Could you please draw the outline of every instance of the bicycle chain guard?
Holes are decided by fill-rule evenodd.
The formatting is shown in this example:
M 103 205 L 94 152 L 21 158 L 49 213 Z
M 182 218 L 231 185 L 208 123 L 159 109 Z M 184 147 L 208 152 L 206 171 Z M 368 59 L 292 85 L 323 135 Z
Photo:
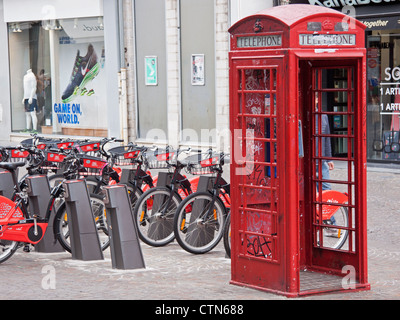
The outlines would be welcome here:
M 12 225 L 2 225 L 0 233 L 0 240 L 5 240 L 21 242 L 35 244 L 39 243 L 43 237 L 46 231 L 48 223 L 37 223 L 37 233 L 35 234 L 35 223 L 25 223 L 23 219 L 20 223 Z
M 35 235 L 35 224 L 33 219 L 26 220 L 20 208 L 12 201 L 6 197 L 0 196 L 0 240 L 7 240 L 11 241 L 24 242 L 34 244 L 38 243 L 42 238 L 45 233 L 48 223 L 36 223 L 37 227 L 37 231 Z

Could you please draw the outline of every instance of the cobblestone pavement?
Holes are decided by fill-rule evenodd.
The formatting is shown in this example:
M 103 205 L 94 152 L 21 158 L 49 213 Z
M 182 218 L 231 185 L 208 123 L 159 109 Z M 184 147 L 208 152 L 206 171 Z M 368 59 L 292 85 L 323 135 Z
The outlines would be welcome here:
M 231 300 L 284 300 L 288 298 L 273 294 L 236 286 L 229 284 L 230 276 L 230 260 L 226 258 L 222 244 L 206 255 L 192 255 L 181 249 L 176 242 L 161 248 L 150 247 L 142 243 L 142 247 L 146 268 L 134 270 L 120 270 L 112 269 L 109 248 L 105 253 L 105 260 L 86 262 L 72 259 L 68 253 L 24 253 L 21 249 L 11 258 L 0 266 L 0 278 L 1 284 L 0 299 L 115 299 L 122 300 L 126 299 L 141 300 L 199 299 L 214 300 L 224 299 Z M 339 293 L 297 298 L 303 300 L 321 299 L 326 300 L 340 299 L 345 300 L 400 299 L 400 251 L 399 246 L 400 208 L 399 204 L 400 182 L 400 171 L 388 172 L 377 169 L 368 170 L 368 250 L 370 291 Z M 49 275 L 54 275 L 55 282 L 48 282 Z M 339 174 L 346 169 L 338 167 L 336 172 Z

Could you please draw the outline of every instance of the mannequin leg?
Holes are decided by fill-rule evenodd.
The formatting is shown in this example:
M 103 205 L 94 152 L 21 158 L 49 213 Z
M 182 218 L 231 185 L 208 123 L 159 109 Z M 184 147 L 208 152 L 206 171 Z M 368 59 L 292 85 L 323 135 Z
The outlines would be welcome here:
M 31 128 L 31 112 L 25 112 L 26 118 L 26 129 L 30 130 Z
M 38 123 L 36 112 L 35 110 L 29 113 L 31 113 L 32 122 L 33 126 L 33 130 L 36 130 L 37 132 L 37 121 Z

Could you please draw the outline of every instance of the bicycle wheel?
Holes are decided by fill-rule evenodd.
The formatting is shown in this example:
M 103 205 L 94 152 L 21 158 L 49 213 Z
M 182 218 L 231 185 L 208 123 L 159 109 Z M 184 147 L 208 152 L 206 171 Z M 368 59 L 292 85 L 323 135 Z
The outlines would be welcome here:
M 323 247 L 335 249 L 339 249 L 343 247 L 347 239 L 349 231 L 339 227 L 349 227 L 348 220 L 348 210 L 344 207 L 340 207 L 332 217 L 332 218 L 328 220 L 324 220 L 322 223 L 331 226 L 337 225 L 337 228 L 323 228 L 322 235 L 323 233 Z
M 19 242 L 6 240 L 0 240 L 0 263 L 2 263 L 9 259 L 15 252 L 18 248 L 19 244 Z
M 223 235 L 223 228 L 226 217 L 226 209 L 222 202 L 218 197 L 213 197 L 209 192 L 196 192 L 184 199 L 178 208 L 175 216 L 174 225 L 175 238 L 184 250 L 196 254 L 201 254 L 211 251 L 219 242 Z
M 231 256 L 231 216 L 230 212 L 229 212 L 226 219 L 224 227 L 223 236 L 223 240 L 225 251 L 228 257 L 230 258 Z
M 99 195 L 94 194 L 90 194 L 91 205 L 96 226 L 100 241 L 101 249 L 104 250 L 109 246 L 108 227 L 106 219 L 105 208 L 103 197 Z M 61 245 L 66 251 L 71 252 L 70 235 L 68 225 L 67 208 L 64 200 L 56 212 L 54 220 L 53 230 L 55 235 L 57 239 Z
M 142 241 L 151 246 L 163 246 L 174 240 L 174 226 L 173 228 L 174 215 L 179 204 L 182 201 L 180 196 L 177 193 L 173 192 L 171 197 L 171 190 L 165 187 L 156 187 L 148 190 L 139 198 L 133 212 L 138 231 L 139 236 Z

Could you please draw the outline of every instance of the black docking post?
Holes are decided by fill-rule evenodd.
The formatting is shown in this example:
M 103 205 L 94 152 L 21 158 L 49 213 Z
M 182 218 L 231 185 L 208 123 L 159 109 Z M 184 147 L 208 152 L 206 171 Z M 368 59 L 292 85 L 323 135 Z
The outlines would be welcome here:
M 125 185 L 120 184 L 118 185 L 104 187 L 106 194 L 105 200 L 107 216 L 107 223 L 109 227 L 110 246 L 112 261 L 112 267 L 116 269 L 134 269 L 145 268 L 145 265 L 136 226 L 134 219 L 127 189 Z
M 71 251 L 73 259 L 89 261 L 90 260 L 102 260 L 104 259 L 91 206 L 89 194 L 85 180 L 72 180 L 64 182 L 64 183 L 68 222 L 68 226 L 70 234 Z
M 50 200 L 50 186 L 48 178 L 46 175 L 32 175 L 34 176 L 29 176 L 25 179 L 28 185 L 27 192 L 29 199 L 29 209 L 31 213 L 36 215 L 41 218 L 45 218 L 49 200 Z M 35 251 L 39 252 L 50 253 L 59 252 L 63 252 L 64 250 L 58 241 L 55 241 L 53 233 L 53 227 L 55 214 L 53 212 L 50 217 L 45 235 L 39 243 L 35 245 Z

